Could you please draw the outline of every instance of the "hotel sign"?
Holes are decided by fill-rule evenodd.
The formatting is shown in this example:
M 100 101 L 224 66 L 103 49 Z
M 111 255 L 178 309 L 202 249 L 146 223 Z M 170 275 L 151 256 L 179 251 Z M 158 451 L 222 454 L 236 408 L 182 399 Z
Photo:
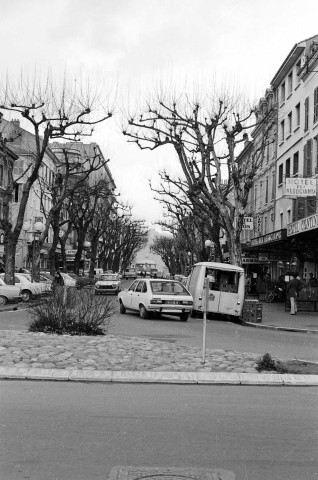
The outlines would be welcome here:
M 295 222 L 291 224 L 287 225 L 287 236 L 292 236 L 300 233 L 318 228 L 318 214 L 316 214 L 309 217 L 304 218 Z
M 261 236 L 251 239 L 251 246 L 257 246 L 275 242 L 279 241 L 285 238 L 286 238 L 286 229 L 283 229 Z
M 300 197 L 312 196 L 316 196 L 317 187 L 316 189 L 317 182 L 316 178 L 304 178 L 296 177 L 294 178 L 286 178 L 285 189 L 285 195 L 295 196 Z

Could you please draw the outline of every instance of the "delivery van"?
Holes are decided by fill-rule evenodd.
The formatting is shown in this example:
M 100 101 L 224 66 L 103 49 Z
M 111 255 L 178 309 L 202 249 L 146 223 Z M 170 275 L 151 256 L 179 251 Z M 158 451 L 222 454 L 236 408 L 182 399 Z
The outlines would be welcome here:
M 239 317 L 242 313 L 245 291 L 245 277 L 243 268 L 233 265 L 224 263 L 208 262 L 195 263 L 187 280 L 186 287 L 193 296 L 193 306 L 192 317 L 203 312 L 203 289 L 205 277 L 208 279 L 209 291 L 209 295 L 207 313 L 214 313 Z

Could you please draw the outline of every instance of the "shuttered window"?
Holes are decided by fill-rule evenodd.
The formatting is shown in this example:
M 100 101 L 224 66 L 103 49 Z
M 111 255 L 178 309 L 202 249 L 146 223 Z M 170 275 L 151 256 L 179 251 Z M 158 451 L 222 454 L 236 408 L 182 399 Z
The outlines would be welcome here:
M 304 106 L 305 110 L 304 115 L 305 119 L 304 130 L 307 131 L 309 127 L 309 98 L 308 96 L 305 100 Z
M 318 87 L 316 87 L 314 91 L 314 115 L 313 122 L 315 123 L 318 119 Z
M 304 148 L 304 166 L 303 173 L 304 177 L 311 177 L 312 175 L 312 140 L 308 140 L 305 145 Z

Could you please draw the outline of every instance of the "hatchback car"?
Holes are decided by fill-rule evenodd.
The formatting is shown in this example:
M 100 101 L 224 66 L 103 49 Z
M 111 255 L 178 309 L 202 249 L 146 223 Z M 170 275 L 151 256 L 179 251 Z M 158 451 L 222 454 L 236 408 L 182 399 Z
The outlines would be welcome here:
M 152 313 L 178 316 L 181 321 L 187 321 L 193 305 L 193 299 L 191 295 L 185 287 L 180 282 L 171 280 L 159 279 L 138 279 L 133 282 L 129 288 L 119 293 L 119 298 L 120 312 L 124 313 L 128 310 L 139 311 L 140 317 L 145 319 Z
M 95 284 L 95 293 L 96 295 L 105 294 L 117 294 L 119 293 L 121 289 L 120 284 L 120 275 L 116 274 L 105 273 L 100 275 L 99 279 Z

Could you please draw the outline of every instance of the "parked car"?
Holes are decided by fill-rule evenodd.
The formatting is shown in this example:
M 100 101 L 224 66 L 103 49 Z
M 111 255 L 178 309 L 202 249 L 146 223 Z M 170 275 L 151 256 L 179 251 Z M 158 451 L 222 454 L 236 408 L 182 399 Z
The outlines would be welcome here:
M 31 275 L 27 274 L 17 273 L 14 276 L 15 285 L 18 285 L 21 289 L 21 296 L 23 301 L 25 302 L 29 301 L 33 297 L 41 295 L 50 291 L 47 284 L 40 282 L 31 282 Z M 0 277 L 4 281 L 4 274 L 1 274 Z
M 128 269 L 123 272 L 123 278 L 126 279 L 132 278 L 135 279 L 137 278 L 137 274 L 135 269 Z
M 96 295 L 103 294 L 117 294 L 119 293 L 121 289 L 120 282 L 121 280 L 119 274 L 112 274 L 107 273 L 100 275 L 100 279 L 95 283 L 95 293 Z
M 180 282 L 172 280 L 154 279 L 145 278 L 136 280 L 132 283 L 128 289 L 120 292 L 118 296 L 119 300 L 120 312 L 124 313 L 129 310 L 139 311 L 140 317 L 145 319 L 152 313 L 174 315 L 179 317 L 181 321 L 187 321 L 193 305 L 193 298 L 189 292 Z
M 16 285 L 7 285 L 1 277 L 0 280 L 0 306 L 3 305 L 7 304 L 8 302 L 12 302 L 16 303 L 22 301 L 21 292 L 21 287 Z

